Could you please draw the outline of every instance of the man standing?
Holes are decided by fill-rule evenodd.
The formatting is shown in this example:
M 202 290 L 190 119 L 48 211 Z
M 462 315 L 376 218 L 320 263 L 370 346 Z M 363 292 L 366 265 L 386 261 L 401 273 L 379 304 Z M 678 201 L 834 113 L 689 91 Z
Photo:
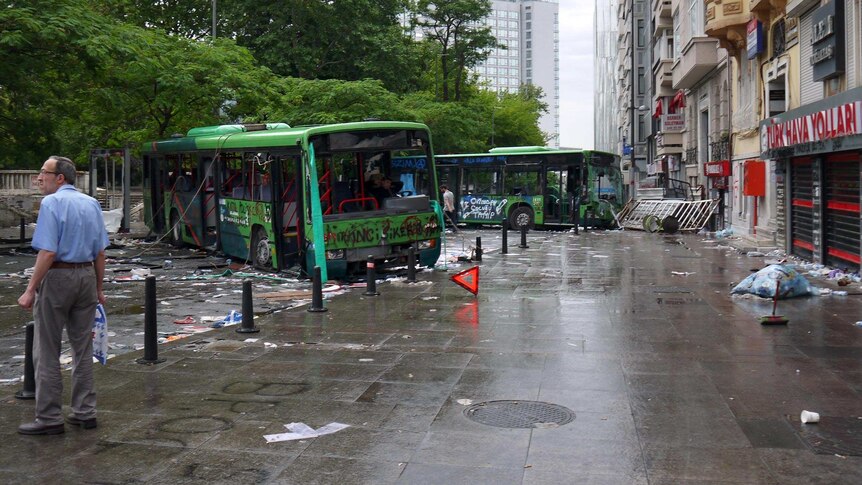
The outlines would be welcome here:
M 441 185 L 440 190 L 443 195 L 443 205 L 444 213 L 446 217 L 454 227 L 457 222 L 457 214 L 455 210 L 455 199 L 454 194 L 450 191 L 446 185 Z
M 36 381 L 35 422 L 20 425 L 17 432 L 30 435 L 59 434 L 64 432 L 62 409 L 62 379 L 59 360 L 63 328 L 66 327 L 73 354 L 71 405 L 72 414 L 65 419 L 71 424 L 87 429 L 96 428 L 96 398 L 93 381 L 92 328 L 97 304 L 106 302 L 102 287 L 105 265 L 105 249 L 109 243 L 99 202 L 75 189 L 76 167 L 68 158 L 52 156 L 43 163 L 38 179 L 43 197 L 31 246 L 38 251 L 33 273 L 26 290 L 18 299 L 18 304 L 25 309 L 33 309 L 35 323 L 33 357 Z

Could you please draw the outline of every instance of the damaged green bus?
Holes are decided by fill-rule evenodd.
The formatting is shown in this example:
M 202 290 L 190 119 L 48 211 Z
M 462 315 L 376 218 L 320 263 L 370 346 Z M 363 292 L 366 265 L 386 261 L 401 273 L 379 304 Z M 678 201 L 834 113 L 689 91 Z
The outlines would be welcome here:
M 455 196 L 458 222 L 472 224 L 499 224 L 506 220 L 511 228 L 542 226 L 574 226 L 611 227 L 623 204 L 623 182 L 618 155 L 599 151 L 575 149 L 558 149 L 534 146 L 493 148 L 487 153 L 440 155 L 436 157 L 438 176 L 441 185 L 447 185 Z
M 187 135 L 143 144 L 144 217 L 151 230 L 168 238 L 174 245 L 214 249 L 261 269 L 282 270 L 298 264 L 307 276 L 318 265 L 325 280 L 364 271 L 369 255 L 382 267 L 406 264 L 409 248 L 415 249 L 419 265 L 433 267 L 439 257 L 442 225 L 430 132 L 424 124 L 392 121 L 372 121 L 315 126 L 291 127 L 283 123 L 210 126 L 190 129 Z M 388 176 L 400 189 L 390 197 L 379 198 L 371 185 Z M 405 157 L 417 161 L 408 165 L 397 161 Z

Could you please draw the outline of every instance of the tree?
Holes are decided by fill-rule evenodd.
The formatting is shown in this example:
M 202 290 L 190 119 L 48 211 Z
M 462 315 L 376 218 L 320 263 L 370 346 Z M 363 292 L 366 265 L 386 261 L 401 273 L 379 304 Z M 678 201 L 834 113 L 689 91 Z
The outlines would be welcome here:
M 459 101 L 462 97 L 462 89 L 465 83 L 464 74 L 468 69 L 487 59 L 491 48 L 497 47 L 496 39 L 492 36 L 488 27 L 480 26 L 491 12 L 490 0 L 420 0 L 417 4 L 417 25 L 424 29 L 427 39 L 436 44 L 438 49 L 443 101 L 450 101 L 450 82 L 454 93 L 454 100 Z
M 397 17 L 404 7 L 404 0 L 345 0 L 333 1 L 281 0 L 229 0 L 223 9 L 225 18 L 225 31 L 234 36 L 238 44 L 247 47 L 261 63 L 279 75 L 309 79 L 337 79 L 354 81 L 370 78 L 381 80 L 386 88 L 398 92 L 405 92 L 416 88 L 421 66 L 419 48 L 406 33 Z

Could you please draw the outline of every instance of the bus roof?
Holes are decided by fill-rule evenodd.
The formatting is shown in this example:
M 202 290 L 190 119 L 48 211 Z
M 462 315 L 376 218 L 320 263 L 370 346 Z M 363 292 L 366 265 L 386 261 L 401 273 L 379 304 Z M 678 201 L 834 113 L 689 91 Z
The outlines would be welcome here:
M 569 149 L 559 149 L 550 147 L 530 146 L 522 146 L 520 147 L 499 147 L 493 148 L 487 152 L 479 153 L 435 155 L 435 158 L 440 158 L 444 159 L 448 158 L 473 157 L 487 157 L 492 156 L 499 157 L 503 157 L 511 155 L 550 155 L 559 154 L 563 155 L 570 154 L 596 153 L 600 154 L 613 155 L 613 153 L 575 148 Z
M 284 123 L 272 123 L 255 125 L 256 129 L 248 129 L 249 125 L 223 125 L 193 128 L 183 137 L 149 142 L 142 144 L 142 151 L 146 153 L 159 152 L 173 152 L 195 150 L 213 150 L 247 148 L 259 148 L 281 146 L 293 146 L 305 139 L 312 136 L 330 133 L 382 129 L 408 129 L 428 131 L 428 127 L 422 123 L 395 121 L 369 121 L 334 124 L 291 127 Z

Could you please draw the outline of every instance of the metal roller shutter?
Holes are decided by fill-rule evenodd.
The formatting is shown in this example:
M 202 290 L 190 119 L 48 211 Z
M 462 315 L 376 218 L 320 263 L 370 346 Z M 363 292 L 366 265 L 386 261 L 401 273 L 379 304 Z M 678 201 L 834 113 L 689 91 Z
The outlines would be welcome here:
M 813 177 L 812 158 L 795 158 L 791 162 L 790 210 L 791 214 L 790 220 L 791 248 L 791 253 L 808 260 L 813 260 L 814 243 L 813 234 Z
M 859 180 L 860 174 L 859 157 L 856 153 L 832 155 L 826 158 L 824 169 L 824 221 L 825 263 L 830 266 L 858 270 L 860 263 L 860 185 Z

